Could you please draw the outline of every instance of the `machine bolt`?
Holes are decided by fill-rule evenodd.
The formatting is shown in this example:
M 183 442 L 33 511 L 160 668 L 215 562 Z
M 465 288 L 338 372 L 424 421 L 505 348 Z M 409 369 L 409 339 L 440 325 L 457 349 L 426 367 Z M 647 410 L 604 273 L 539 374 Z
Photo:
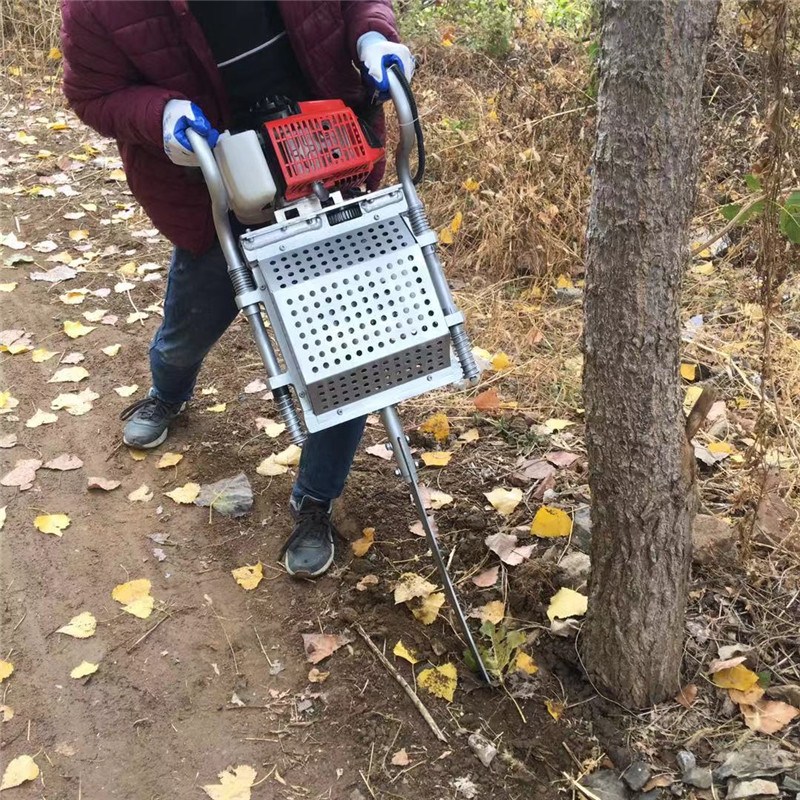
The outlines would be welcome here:
M 394 474 L 397 477 L 401 477 L 402 474 L 400 469 L 395 467 Z
M 284 245 L 280 245 L 279 248 L 280 251 L 284 251 L 286 250 L 286 246 Z
M 338 415 L 342 415 L 343 414 L 343 410 L 342 409 L 338 409 L 337 412 Z
M 432 375 L 428 375 L 427 378 L 428 381 L 432 381 L 433 380 L 433 376 Z
M 306 397 L 306 392 L 304 391 L 300 391 L 298 394 L 299 397 L 304 398 Z
M 375 214 L 373 218 L 375 219 L 373 220 L 378 220 L 380 219 L 380 215 L 379 214 Z

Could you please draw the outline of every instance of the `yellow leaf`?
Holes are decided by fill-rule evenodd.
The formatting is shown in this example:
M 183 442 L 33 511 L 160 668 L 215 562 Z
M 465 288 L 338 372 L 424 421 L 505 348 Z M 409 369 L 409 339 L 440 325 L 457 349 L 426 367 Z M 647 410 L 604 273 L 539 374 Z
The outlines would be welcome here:
M 468 443 L 472 443 L 479 440 L 480 436 L 479 432 L 477 428 L 471 428 L 466 431 L 459 436 L 459 440 Z
M 575 424 L 569 420 L 550 418 L 543 423 L 543 426 L 551 432 L 558 432 L 566 428 Z
M 437 451 L 435 452 L 424 452 L 421 454 L 421 458 L 426 467 L 443 467 L 448 465 L 452 457 L 452 452 L 442 451 Z
M 452 503 L 453 501 L 453 497 L 447 493 L 434 489 L 427 489 L 431 509 L 437 510 Z
M 114 169 L 109 172 L 106 178 L 107 181 L 125 181 L 127 180 L 125 172 L 121 169 Z
M 470 177 L 463 182 L 462 186 L 466 191 L 471 192 L 475 192 L 479 190 L 481 184 L 477 181 Z
M 455 690 L 457 686 L 457 671 L 455 665 L 449 662 L 440 666 L 423 670 L 418 677 L 418 683 L 430 693 L 449 702 L 453 701 Z
M 77 229 L 73 230 L 70 230 L 68 234 L 69 238 L 75 242 L 79 242 L 88 238 L 89 236 L 89 231 L 85 229 Z
M 31 354 L 32 361 L 35 363 L 42 363 L 52 358 L 57 354 L 55 351 L 50 351 L 43 348 L 36 348 Z
M 34 521 L 34 525 L 40 532 L 55 535 L 61 537 L 63 530 L 70 526 L 71 520 L 66 514 L 44 514 L 36 517 Z
M 452 245 L 454 240 L 452 232 L 448 227 L 444 227 L 446 228 L 441 229 L 438 236 L 440 244 Z
M 11 282 L 9 283 L 0 283 L 0 292 L 7 293 L 14 291 L 18 284 L 17 282 Z
M 715 672 L 711 677 L 712 682 L 719 688 L 728 689 L 734 689 L 745 692 L 754 687 L 759 682 L 759 676 L 754 672 L 741 664 Z
M 158 469 L 163 469 L 175 466 L 182 461 L 184 456 L 180 454 L 172 452 L 165 452 L 156 465 Z
M 493 123 L 499 123 L 499 118 L 496 109 L 492 109 L 487 112 L 486 117 L 487 120 Z
M 461 211 L 457 211 L 453 219 L 450 224 L 450 229 L 453 234 L 457 234 L 462 226 L 463 220 L 463 215 Z
M 33 759 L 30 755 L 21 755 L 11 760 L 5 770 L 3 774 L 2 782 L 0 782 L 0 791 L 18 786 L 25 782 L 35 780 L 41 772 Z
M 488 603 L 472 612 L 471 616 L 476 617 L 482 621 L 486 622 L 490 622 L 494 624 L 499 624 L 505 618 L 505 607 L 503 602 L 499 600 L 495 600 Z
M 15 140 L 19 143 L 26 145 L 31 144 L 35 144 L 37 140 L 35 136 L 31 135 L 24 131 L 18 131 L 15 136 Z
M 131 385 L 125 385 L 113 388 L 115 392 L 121 397 L 125 398 L 129 397 L 135 393 L 139 388 L 137 384 Z
M 709 276 L 713 274 L 715 270 L 714 264 L 710 261 L 703 261 L 696 264 L 692 265 L 691 270 L 693 274 L 704 276 Z
M 279 464 L 276 461 L 276 454 L 272 454 L 266 458 L 263 459 L 256 469 L 257 474 L 268 477 L 276 476 L 287 473 L 289 468 L 285 465 Z
M 521 501 L 523 496 L 522 490 L 518 488 L 510 489 L 505 489 L 501 487 L 497 487 L 490 492 L 483 494 L 495 510 L 503 516 L 509 516 L 516 508 Z
M 506 353 L 500 351 L 493 356 L 491 360 L 491 366 L 496 371 L 500 371 L 508 369 L 513 366 L 511 360 Z
M 67 305 L 75 305 L 83 303 L 86 297 L 86 291 L 70 290 L 60 295 L 58 300 Z
M 47 125 L 48 130 L 56 131 L 56 132 L 60 131 L 69 130 L 70 127 L 65 121 L 61 120 L 60 121 L 56 121 Z M 37 156 L 41 158 L 41 151 Z
M 81 203 L 80 206 L 82 208 L 86 211 L 91 212 L 97 211 L 97 205 L 94 203 Z
M 742 691 L 735 689 L 729 689 L 728 694 L 731 700 L 738 705 L 753 705 L 763 698 L 765 691 L 757 684 L 746 691 Z
M 0 682 L 1 682 L 8 678 L 13 673 L 14 669 L 13 664 L 7 661 L 0 660 Z
M 760 700 L 752 705 L 740 705 L 740 709 L 743 715 L 747 727 L 754 731 L 769 735 L 780 731 L 800 715 L 800 709 L 781 701 Z
M 317 667 L 312 667 L 308 674 L 308 681 L 311 683 L 323 683 L 329 677 L 330 673 L 321 671 Z
M 10 412 L 19 405 L 19 400 L 11 395 L 9 391 L 0 392 L 0 413 L 6 414 Z
M 183 486 L 175 489 L 164 494 L 179 504 L 191 504 L 196 500 L 200 492 L 201 487 L 198 483 L 189 482 Z
M 419 429 L 421 432 L 431 435 L 439 443 L 446 441 L 450 433 L 449 421 L 446 414 L 440 412 L 430 416 L 420 424 Z
M 440 592 L 436 592 L 429 595 L 422 600 L 421 604 L 411 608 L 412 613 L 414 617 L 426 625 L 432 624 L 436 619 L 445 600 L 445 595 Z
M 68 320 L 63 323 L 63 329 L 67 336 L 73 339 L 87 335 L 96 328 L 93 326 L 85 326 L 79 321 L 72 321 Z
M 371 527 L 363 528 L 362 537 L 359 539 L 351 542 L 351 547 L 355 556 L 362 557 L 366 554 L 374 543 L 375 529 Z
M 82 639 L 91 637 L 96 632 L 96 619 L 92 613 L 87 611 L 80 614 L 72 618 L 69 623 L 57 629 L 56 633 L 61 633 L 72 637 Z
M 413 665 L 419 662 L 415 652 L 409 649 L 403 644 L 402 640 L 398 640 L 393 649 L 393 654 L 397 657 L 401 658 Z
M 567 275 L 561 274 L 557 278 L 556 287 L 562 289 L 574 289 L 574 283 Z
M 116 356 L 119 352 L 121 348 L 121 344 L 115 344 L 102 348 L 101 350 L 104 354 L 111 357 Z
M 581 616 L 585 614 L 587 609 L 588 598 L 584 595 L 571 589 L 563 587 L 551 598 L 547 613 L 548 618 L 552 621 L 558 619 Z
M 82 663 L 73 669 L 70 673 L 70 677 L 74 679 L 79 679 L 93 674 L 98 670 L 99 665 L 95 663 L 91 663 L 87 661 L 83 661 Z
M 57 415 L 49 412 L 42 411 L 41 409 L 37 409 L 34 415 L 26 421 L 25 426 L 28 428 L 35 428 L 45 424 L 51 424 L 57 421 Z
M 696 364 L 682 362 L 680 366 L 680 374 L 683 379 L 691 382 L 692 381 L 696 380 L 697 366 Z
M 70 367 L 60 369 L 50 378 L 49 383 L 56 383 L 71 382 L 76 383 L 86 379 L 89 375 L 88 371 L 82 366 Z
M 127 324 L 132 324 L 136 322 L 142 322 L 150 317 L 148 313 L 142 311 L 137 312 L 132 312 L 127 316 L 126 321 Z
M 145 484 L 143 484 L 135 490 L 128 494 L 128 500 L 131 502 L 141 502 L 145 503 L 150 501 L 153 497 L 153 491 Z
M 545 707 L 552 718 L 557 721 L 562 715 L 565 709 L 564 702 L 549 700 L 545 700 Z
M 572 520 L 569 514 L 558 508 L 543 506 L 537 512 L 531 524 L 531 534 L 541 538 L 548 538 L 569 536 L 572 530 Z
M 147 455 L 146 451 L 144 451 L 132 448 L 128 448 L 128 452 L 131 457 L 134 461 L 141 461 L 145 460 Z
M 406 602 L 415 598 L 423 598 L 428 596 L 436 590 L 436 586 L 430 583 L 417 573 L 408 572 L 402 574 L 395 586 L 394 591 L 394 600 L 395 604 Z
M 215 413 L 221 413 L 226 411 L 227 407 L 227 403 L 223 402 L 211 406 L 206 409 L 208 412 Z
M 58 47 L 52 47 L 49 51 L 47 56 L 48 60 L 56 61 L 62 59 L 62 53 Z
M 116 586 L 112 591 L 112 599 L 123 605 L 123 610 L 139 618 L 145 619 L 150 616 L 154 605 L 154 598 L 150 595 L 151 583 L 148 579 L 136 579 Z
M 232 574 L 238 584 L 244 589 L 248 591 L 255 589 L 259 584 L 263 578 L 263 565 L 259 562 L 254 565 L 246 565 L 232 570 Z
M 533 659 L 528 654 L 523 651 L 518 651 L 515 661 L 515 669 L 529 675 L 532 675 L 538 672 L 538 667 Z
M 299 466 L 302 451 L 299 446 L 292 444 L 287 447 L 286 449 L 275 455 L 275 460 L 278 464 L 289 467 Z
M 15 713 L 13 708 L 7 705 L 0 705 L 0 717 L 2 718 L 2 722 L 7 722 L 14 718 Z
M 735 448 L 727 442 L 723 441 L 713 441 L 708 444 L 707 448 L 713 455 L 730 455 L 735 452 Z
M 694 406 L 703 390 L 703 387 L 695 385 L 687 388 L 684 398 L 683 405 L 684 412 L 688 414 Z
M 220 780 L 220 784 L 206 785 L 202 787 L 205 793 L 213 800 L 250 800 L 251 794 L 250 790 L 254 783 L 257 774 L 255 769 L 248 765 L 237 765 L 217 774 Z
M 154 598 L 151 596 L 146 596 L 133 601 L 123 607 L 123 611 L 132 615 L 138 618 L 145 619 L 151 615 L 154 605 Z

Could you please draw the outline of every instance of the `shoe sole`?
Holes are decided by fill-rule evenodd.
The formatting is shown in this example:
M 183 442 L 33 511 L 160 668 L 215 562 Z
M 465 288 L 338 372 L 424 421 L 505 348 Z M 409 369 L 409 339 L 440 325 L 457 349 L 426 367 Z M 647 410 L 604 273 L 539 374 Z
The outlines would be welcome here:
M 282 562 L 289 575 L 300 578 L 314 578 L 319 577 L 325 573 L 330 567 L 334 559 L 334 554 L 332 551 L 328 560 L 323 567 L 316 571 L 312 572 L 305 570 L 292 571 L 288 563 L 288 557 L 284 557 L 283 562 Z
M 130 442 L 123 436 L 123 443 L 127 446 L 135 449 L 144 450 L 155 448 L 164 442 L 167 437 L 170 428 L 166 428 L 158 438 L 148 443 L 142 443 L 138 442 L 134 443 Z

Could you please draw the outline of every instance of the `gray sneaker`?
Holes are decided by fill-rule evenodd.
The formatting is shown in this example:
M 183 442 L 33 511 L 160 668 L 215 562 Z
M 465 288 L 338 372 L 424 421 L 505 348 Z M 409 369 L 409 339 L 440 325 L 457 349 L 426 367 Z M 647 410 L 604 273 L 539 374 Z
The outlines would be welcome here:
M 125 409 L 120 415 L 120 419 L 126 422 L 123 433 L 123 441 L 125 445 L 138 449 L 149 449 L 157 447 L 166 439 L 168 433 L 170 421 L 183 411 L 186 407 L 186 402 L 175 404 L 167 403 L 153 395 L 151 390 L 147 397 L 134 403 Z
M 331 504 L 318 501 L 306 495 L 299 505 L 292 499 L 290 503 L 295 520 L 295 528 L 281 550 L 279 557 L 290 575 L 301 577 L 318 577 L 327 571 L 333 561 L 334 555 L 334 533 L 336 532 L 331 520 Z

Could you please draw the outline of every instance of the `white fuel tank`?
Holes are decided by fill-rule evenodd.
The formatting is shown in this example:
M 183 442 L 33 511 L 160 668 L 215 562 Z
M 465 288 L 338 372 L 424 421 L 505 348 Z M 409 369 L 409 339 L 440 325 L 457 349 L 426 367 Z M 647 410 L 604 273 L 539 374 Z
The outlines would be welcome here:
M 215 147 L 214 152 L 229 198 L 231 210 L 244 225 L 254 225 L 268 221 L 270 215 L 268 210 L 277 194 L 277 188 L 255 130 L 250 130 L 231 135 L 228 131 L 221 134 Z

